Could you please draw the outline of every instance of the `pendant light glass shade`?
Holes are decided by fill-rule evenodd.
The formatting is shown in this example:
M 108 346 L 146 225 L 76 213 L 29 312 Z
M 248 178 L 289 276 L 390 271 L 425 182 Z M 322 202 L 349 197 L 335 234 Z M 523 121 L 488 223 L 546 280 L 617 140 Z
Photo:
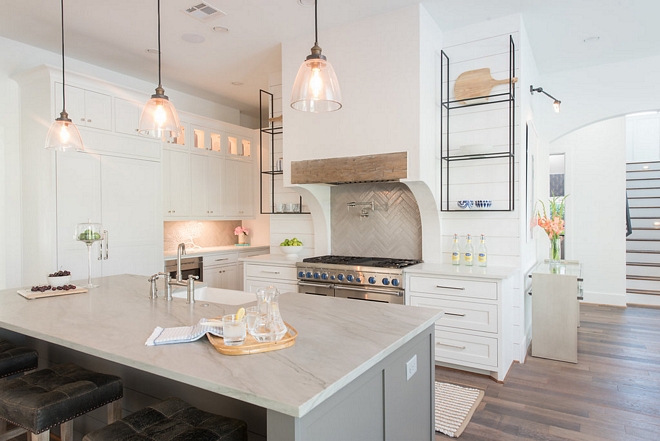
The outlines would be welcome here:
M 67 116 L 65 112 L 62 112 L 61 116 L 54 121 L 49 130 L 46 141 L 45 148 L 50 150 L 63 151 L 75 150 L 76 151 L 84 151 L 84 148 L 81 136 L 79 130 Z
M 64 152 L 69 150 L 84 151 L 84 147 L 80 133 L 69 117 L 65 109 L 66 97 L 65 87 L 66 87 L 65 77 L 64 38 L 64 0 L 61 0 L 61 38 L 62 48 L 61 52 L 62 58 L 62 99 L 63 107 L 59 117 L 52 124 L 47 135 L 45 146 L 46 149 Z
M 157 1 L 158 20 L 158 85 L 150 100 L 145 104 L 140 118 L 138 132 L 143 135 L 159 138 L 163 140 L 168 140 L 180 136 L 181 130 L 178 115 L 174 106 L 165 94 L 161 82 L 161 46 L 160 42 L 161 38 L 160 19 L 160 0 Z
M 333 67 L 322 54 L 322 50 L 318 43 L 317 8 L 317 1 L 315 1 L 315 42 L 310 54 L 306 58 L 299 69 L 293 86 L 291 100 L 291 107 L 297 110 L 315 113 L 327 112 L 339 110 L 342 106 L 341 101 L 341 94 L 338 81 Z
M 297 110 L 316 113 L 334 111 L 339 110 L 342 106 L 339 85 L 335 72 L 332 66 L 325 58 L 308 58 L 302 64 L 296 77 L 292 92 L 291 103 L 291 107 Z

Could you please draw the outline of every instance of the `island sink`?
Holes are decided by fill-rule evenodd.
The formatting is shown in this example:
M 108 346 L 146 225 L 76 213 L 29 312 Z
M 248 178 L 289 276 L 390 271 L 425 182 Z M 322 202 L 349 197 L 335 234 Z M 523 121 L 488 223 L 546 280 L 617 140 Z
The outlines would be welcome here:
M 248 293 L 241 291 L 223 289 L 204 286 L 205 287 L 195 288 L 195 302 L 207 302 L 228 305 L 241 305 L 252 302 L 256 302 L 256 296 L 252 293 Z M 175 298 L 179 298 L 186 299 L 187 293 L 187 289 L 178 289 L 173 291 L 172 296 Z

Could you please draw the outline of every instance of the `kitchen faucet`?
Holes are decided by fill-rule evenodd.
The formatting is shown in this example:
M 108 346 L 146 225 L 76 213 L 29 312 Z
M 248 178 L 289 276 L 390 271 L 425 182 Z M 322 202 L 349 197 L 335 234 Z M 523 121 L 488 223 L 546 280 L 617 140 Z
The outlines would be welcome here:
M 197 276 L 189 275 L 187 281 L 184 281 L 182 277 L 181 264 L 181 256 L 186 254 L 185 245 L 184 243 L 179 243 L 177 250 L 177 270 L 176 279 L 172 280 L 168 279 L 165 286 L 177 285 L 178 286 L 187 286 L 187 298 L 186 303 L 191 304 L 195 304 L 194 293 L 195 288 L 194 285 L 194 281 L 200 278 Z M 170 300 L 172 296 L 168 296 L 168 300 Z
M 182 282 L 181 258 L 182 255 L 186 255 L 185 243 L 180 243 L 178 244 L 177 253 L 177 268 L 176 281 L 178 282 Z

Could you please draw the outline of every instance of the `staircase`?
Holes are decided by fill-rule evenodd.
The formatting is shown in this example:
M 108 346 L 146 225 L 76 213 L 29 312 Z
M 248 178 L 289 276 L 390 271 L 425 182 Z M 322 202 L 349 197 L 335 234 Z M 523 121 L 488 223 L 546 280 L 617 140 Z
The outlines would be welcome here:
M 652 162 L 636 162 L 627 164 L 626 169 L 627 193 L 633 234 L 627 237 L 626 280 L 627 303 L 660 305 L 660 161 Z

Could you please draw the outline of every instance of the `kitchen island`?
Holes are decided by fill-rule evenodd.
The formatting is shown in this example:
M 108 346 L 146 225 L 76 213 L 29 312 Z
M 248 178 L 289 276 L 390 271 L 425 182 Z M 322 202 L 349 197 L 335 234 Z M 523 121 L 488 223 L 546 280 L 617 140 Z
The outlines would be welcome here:
M 294 347 L 266 353 L 232 357 L 219 354 L 205 338 L 193 343 L 148 347 L 143 344 L 156 326 L 169 327 L 192 325 L 204 317 L 215 317 L 236 311 L 236 306 L 199 302 L 190 306 L 182 298 L 167 302 L 163 297 L 153 300 L 149 298 L 149 283 L 144 276 L 123 275 L 94 279 L 101 286 L 86 293 L 26 301 L 12 289 L 0 292 L 0 327 L 10 334 L 58 346 L 124 367 L 136 370 L 140 375 L 150 374 L 247 404 L 256 412 L 266 412 L 266 428 L 251 427 L 248 417 L 248 430 L 257 435 L 266 435 L 269 441 L 322 440 L 370 440 L 433 439 L 434 324 L 442 312 L 431 309 L 286 293 L 279 298 L 283 319 L 297 329 L 299 335 Z M 164 397 L 178 393 L 174 391 L 158 391 Z M 219 403 L 215 412 L 224 413 Z M 409 374 L 414 363 L 417 371 Z

